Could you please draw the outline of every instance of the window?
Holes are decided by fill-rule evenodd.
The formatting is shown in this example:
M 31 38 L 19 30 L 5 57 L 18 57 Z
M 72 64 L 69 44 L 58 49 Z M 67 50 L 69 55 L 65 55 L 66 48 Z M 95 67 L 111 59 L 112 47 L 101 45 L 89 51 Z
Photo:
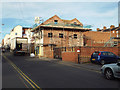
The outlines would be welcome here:
M 99 52 L 95 52 L 94 54 L 93 52 L 93 57 L 94 57 L 98 56 Z
M 57 24 L 58 22 L 58 20 L 54 20 L 54 24 Z
M 74 24 L 77 24 L 75 21 Z
M 108 53 L 101 53 L 104 55 L 108 55 Z
M 77 39 L 77 34 L 74 34 L 74 38 Z
M 116 55 L 111 52 L 108 52 L 108 56 L 114 56 Z
M 113 33 L 115 32 L 114 30 Z
M 48 37 L 52 37 L 53 36 L 52 33 L 48 33 Z
M 63 38 L 63 34 L 61 33 L 59 33 L 59 38 Z
M 14 34 L 17 35 L 17 33 Z
M 103 55 L 108 56 L 112 56 L 116 55 L 111 52 L 106 52 L 104 53 L 103 54 Z

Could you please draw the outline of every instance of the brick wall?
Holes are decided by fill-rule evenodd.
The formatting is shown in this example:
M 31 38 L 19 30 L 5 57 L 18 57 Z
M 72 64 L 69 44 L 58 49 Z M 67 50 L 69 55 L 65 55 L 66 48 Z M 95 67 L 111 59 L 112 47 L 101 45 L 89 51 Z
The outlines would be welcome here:
M 107 51 L 112 52 L 117 55 L 120 55 L 120 47 L 75 47 L 75 52 L 69 52 L 71 51 L 66 52 L 62 52 L 62 60 L 65 61 L 69 61 L 76 62 L 77 64 L 78 60 L 78 56 L 77 49 L 80 49 L 80 54 L 79 52 L 80 56 L 81 62 L 88 62 L 90 59 L 91 54 L 95 51 Z
M 76 58 L 76 56 L 75 52 L 62 52 L 62 60 L 64 61 L 68 61 L 75 62 Z
M 44 41 L 43 39 L 44 44 L 56 44 L 58 48 L 59 47 L 64 47 L 77 46 L 81 46 L 79 45 L 83 46 L 83 43 L 82 32 L 81 35 L 79 31 L 65 30 L 63 32 L 63 29 L 58 30 L 56 29 L 51 29 L 53 30 L 47 29 L 45 29 L 44 32 Z M 52 38 L 48 37 L 48 33 L 52 33 L 53 37 Z M 63 38 L 59 38 L 59 33 L 62 33 L 63 34 Z M 74 39 L 74 34 L 77 34 L 77 40 L 75 37 Z
M 44 46 L 43 49 L 43 57 L 52 58 L 54 58 L 53 53 L 53 49 L 52 48 L 48 46 Z

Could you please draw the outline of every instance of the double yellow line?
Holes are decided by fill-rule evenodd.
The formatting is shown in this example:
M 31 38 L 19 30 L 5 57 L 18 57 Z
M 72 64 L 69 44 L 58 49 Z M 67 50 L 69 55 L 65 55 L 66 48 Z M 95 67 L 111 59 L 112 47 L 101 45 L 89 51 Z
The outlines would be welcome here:
M 13 62 L 4 55 L 2 55 L 13 67 L 22 77 L 22 78 L 28 82 L 31 86 L 33 88 L 36 90 L 43 90 L 34 82 L 26 75 L 16 66 Z

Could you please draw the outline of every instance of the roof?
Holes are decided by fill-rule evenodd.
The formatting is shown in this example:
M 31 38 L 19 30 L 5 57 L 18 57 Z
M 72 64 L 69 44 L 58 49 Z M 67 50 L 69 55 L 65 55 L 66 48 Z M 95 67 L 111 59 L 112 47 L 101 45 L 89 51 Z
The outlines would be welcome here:
M 93 42 L 99 43 L 103 43 L 107 42 L 110 38 L 110 32 L 102 32 L 92 31 L 88 31 L 83 33 L 86 37 L 87 38 L 93 40 Z M 111 32 L 111 36 L 114 37 L 117 35 L 113 33 L 112 34 Z
M 97 31 L 99 31 L 108 32 L 106 31 L 111 31 L 115 30 L 116 31 L 120 30 L 120 27 L 115 27 L 111 29 L 110 28 L 104 29 L 106 30 L 102 29 Z
M 75 18 L 71 20 L 65 20 L 60 18 L 56 15 L 52 16 L 52 17 L 48 19 L 44 22 L 38 26 L 37 26 L 31 30 L 33 31 L 38 28 L 42 26 L 47 27 L 52 27 L 50 26 L 57 28 L 63 28 L 64 25 L 64 29 L 65 28 L 69 29 L 67 28 L 71 29 L 69 28 L 73 29 L 77 28 L 79 30 L 80 29 L 81 31 L 81 29 L 86 31 L 87 30 L 88 31 L 92 29 L 88 28 L 83 28 L 83 24 L 78 20 Z M 60 22 L 56 24 L 52 23 L 54 22 L 52 21 L 56 19 L 58 19 Z M 76 21 L 77 23 L 77 25 L 73 25 L 74 23 L 72 22 Z M 63 23 L 64 23 L 64 24 L 63 25 Z
M 40 27 L 42 28 L 53 28 L 51 29 L 57 28 L 63 30 L 63 27 L 65 31 L 66 29 L 69 30 L 67 29 L 72 30 L 84 31 L 82 32 L 86 31 L 90 31 L 92 29 L 79 27 L 67 26 L 63 26 L 51 25 L 40 25 L 31 30 L 31 32 L 33 32 Z M 45 29 L 43 29 L 43 30 L 44 30 Z
M 71 20 L 66 20 L 62 19 L 64 23 L 72 24 L 70 23 L 75 20 L 78 22 L 80 22 L 78 23 L 82 26 L 84 25 L 77 19 L 75 18 Z
M 70 23 L 72 21 L 70 20 L 66 20 L 62 19 L 64 23 Z
M 32 27 L 23 27 L 23 29 L 32 29 Z

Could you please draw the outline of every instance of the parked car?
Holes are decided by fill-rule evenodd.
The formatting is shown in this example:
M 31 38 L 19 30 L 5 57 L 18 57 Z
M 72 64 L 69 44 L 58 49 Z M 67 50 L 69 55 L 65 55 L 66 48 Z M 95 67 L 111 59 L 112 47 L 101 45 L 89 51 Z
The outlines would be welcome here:
M 25 55 L 25 51 L 15 49 L 14 51 L 13 49 L 13 54 L 16 55 Z
M 5 52 L 5 48 L 3 46 L 2 48 L 2 52 L 4 53 Z
M 113 64 L 107 64 L 102 66 L 101 69 L 102 74 L 104 75 L 106 79 L 111 80 L 115 78 L 120 78 L 120 62 Z
M 95 62 L 99 63 L 103 65 L 107 63 L 115 63 L 119 60 L 117 59 L 120 59 L 120 57 L 119 57 L 113 53 L 112 52 L 104 51 L 98 51 L 94 52 L 91 56 L 90 60 L 91 62 Z

